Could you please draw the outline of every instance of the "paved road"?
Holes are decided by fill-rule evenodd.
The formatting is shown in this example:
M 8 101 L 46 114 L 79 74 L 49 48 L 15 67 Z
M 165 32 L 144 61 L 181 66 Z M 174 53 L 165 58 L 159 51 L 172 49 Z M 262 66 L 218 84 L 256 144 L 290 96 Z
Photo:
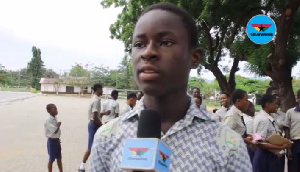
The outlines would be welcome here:
M 62 122 L 61 132 L 62 158 L 64 170 L 66 172 L 76 172 L 81 162 L 83 154 L 87 147 L 87 142 L 88 134 L 87 130 L 88 118 L 87 112 L 90 99 L 86 98 L 69 97 L 52 95 L 47 96 L 43 95 L 40 95 L 35 97 L 0 105 L 0 129 L 1 133 L 0 144 L 0 172 L 43 172 L 47 171 L 48 153 L 47 155 L 46 142 L 47 140 L 44 134 L 44 121 L 47 116 L 46 107 L 47 103 L 53 103 L 57 105 L 58 111 L 58 120 Z M 118 100 L 122 108 L 125 104 L 125 100 Z M 58 172 L 57 165 L 54 163 L 54 172 Z M 13 98 L 15 97 L 12 95 L 6 95 L 6 99 Z
M 17 100 L 21 100 L 32 97 L 36 96 L 38 94 L 34 94 L 27 92 L 12 92 L 0 91 L 0 104 L 4 104 L 5 102 L 5 104 L 10 103 Z

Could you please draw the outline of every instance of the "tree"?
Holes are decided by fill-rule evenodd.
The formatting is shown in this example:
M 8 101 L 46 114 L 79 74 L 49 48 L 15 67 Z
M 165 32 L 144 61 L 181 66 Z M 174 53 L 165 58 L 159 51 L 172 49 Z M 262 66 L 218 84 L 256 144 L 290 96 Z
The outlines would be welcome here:
M 292 107 L 296 104 L 292 85 L 291 70 L 300 58 L 300 13 L 299 8 L 300 4 L 300 0 L 276 0 L 278 1 L 268 0 L 267 3 L 273 3 L 268 9 L 265 9 L 264 13 L 270 16 L 275 21 L 277 29 L 275 40 L 267 44 L 261 45 L 254 44 L 246 37 L 241 37 L 240 40 L 237 40 L 232 50 L 247 57 L 249 64 L 248 69 L 262 76 L 267 76 L 271 77 L 276 87 L 279 87 L 279 95 L 281 102 L 281 110 L 285 111 Z
M 33 56 L 31 60 L 28 64 L 27 70 L 28 74 L 32 77 L 31 84 L 32 87 L 38 90 L 40 89 L 40 85 L 39 82 L 41 78 L 43 75 L 43 62 L 41 58 L 41 53 L 40 49 L 39 49 L 34 46 L 33 45 L 32 50 Z
M 181 0 L 165 0 L 183 7 L 188 10 L 195 20 L 199 31 L 199 46 L 203 48 L 204 59 L 199 67 L 199 73 L 203 68 L 210 70 L 216 78 L 222 91 L 231 93 L 235 88 L 235 73 L 239 70 L 238 65 L 240 61 L 245 60 L 244 57 L 238 54 L 231 54 L 229 50 L 233 44 L 236 38 L 243 30 L 243 28 L 248 20 L 254 15 L 260 13 L 261 9 L 266 6 L 261 6 L 261 0 L 243 1 L 245 0 L 226 0 L 222 1 L 216 0 L 193 0 L 189 1 Z M 122 13 L 118 15 L 118 20 L 110 26 L 111 38 L 115 38 L 124 42 L 126 52 L 131 52 L 131 46 L 133 29 L 138 17 L 147 6 L 160 2 L 160 0 L 131 0 L 127 1 L 121 0 L 102 0 L 101 5 L 106 8 L 107 8 L 113 5 L 116 7 L 123 7 Z M 218 63 L 227 55 L 233 59 L 232 67 L 229 69 L 229 77 L 225 77 Z
M 86 70 L 81 64 L 77 64 L 77 63 L 73 66 L 72 67 L 72 68 L 69 74 L 69 76 L 74 77 L 86 77 L 90 76 L 90 73 L 87 68 Z
M 45 68 L 43 69 L 44 71 L 43 77 L 50 78 L 58 78 L 59 76 L 60 75 L 51 69 L 47 69 Z
M 0 64 L 0 86 L 1 88 L 1 84 L 5 84 L 5 82 L 6 74 L 7 74 L 5 70 L 5 67 Z

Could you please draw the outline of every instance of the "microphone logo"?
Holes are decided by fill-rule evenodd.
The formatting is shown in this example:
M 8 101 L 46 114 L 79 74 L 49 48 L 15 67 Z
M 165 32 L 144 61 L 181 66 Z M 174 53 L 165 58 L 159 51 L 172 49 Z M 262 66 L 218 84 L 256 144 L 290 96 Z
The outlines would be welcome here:
M 167 162 L 165 161 L 170 157 L 164 153 L 163 152 L 159 150 L 160 156 L 163 161 L 163 162 Z
M 141 156 L 145 154 L 145 153 L 149 151 L 149 148 L 135 148 L 131 147 L 133 148 L 129 148 L 131 152 L 134 156 Z

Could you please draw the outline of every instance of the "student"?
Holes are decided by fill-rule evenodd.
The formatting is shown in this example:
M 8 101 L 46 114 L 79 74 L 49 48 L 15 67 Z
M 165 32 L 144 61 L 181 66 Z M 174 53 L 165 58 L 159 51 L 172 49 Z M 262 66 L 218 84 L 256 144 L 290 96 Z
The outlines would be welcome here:
M 129 93 L 127 96 L 127 100 L 125 108 L 122 110 L 121 115 L 123 115 L 133 109 L 136 105 L 137 99 L 137 95 L 133 92 Z
M 111 113 L 108 115 L 103 115 L 102 118 L 102 123 L 105 124 L 109 122 L 111 120 L 119 116 L 119 104 L 116 100 L 118 99 L 118 92 L 117 90 L 113 90 L 111 93 L 111 98 L 110 98 L 103 103 L 103 107 L 102 112 L 108 111 L 108 109 Z
M 56 117 L 58 113 L 57 108 L 54 104 L 48 104 L 46 107 L 47 111 L 49 114 L 44 124 L 45 132 L 46 137 L 48 138 L 47 143 L 47 147 L 49 158 L 48 167 L 48 171 L 51 172 L 52 172 L 53 161 L 54 162 L 56 158 L 57 160 L 57 164 L 60 172 L 63 172 L 62 160 L 61 149 L 60 137 L 61 133 L 60 126 L 61 126 L 61 122 L 58 122 Z
M 195 106 L 187 92 L 187 86 L 190 70 L 197 67 L 201 58 L 201 54 L 200 50 L 196 48 L 198 40 L 196 25 L 194 21 L 186 11 L 170 3 L 158 3 L 147 8 L 141 15 L 138 20 L 134 29 L 133 38 L 132 59 L 135 78 L 140 88 L 144 94 L 144 98 L 140 105 L 133 110 L 103 126 L 97 131 L 92 149 L 91 172 L 99 171 L 104 172 L 112 171 L 117 172 L 121 172 L 120 165 L 122 157 L 122 152 L 125 139 L 130 138 L 136 138 L 138 122 L 138 117 L 143 109 L 153 109 L 158 111 L 161 115 L 162 136 L 161 140 L 172 149 L 170 171 L 186 172 L 205 171 L 225 171 L 230 172 L 239 171 L 248 172 L 252 171 L 250 162 L 245 145 L 239 136 L 227 127 L 216 122 L 208 115 Z
M 296 172 L 300 171 L 300 104 L 299 106 L 300 98 L 300 90 L 298 90 L 297 93 L 297 97 L 298 103 L 295 108 L 292 108 L 287 111 L 286 115 L 285 124 L 284 122 L 285 130 L 285 135 L 287 139 L 291 139 L 293 142 L 293 144 L 291 148 L 289 149 L 287 149 L 287 158 L 289 159 L 288 164 L 288 171 L 291 172 Z
M 286 117 L 286 114 L 279 109 L 278 108 L 276 112 L 271 114 L 271 115 L 274 119 L 275 120 L 277 125 L 278 125 L 278 134 L 282 136 L 286 136 L 284 134 L 284 125 Z M 279 91 L 276 87 L 269 87 L 266 92 L 266 94 L 268 94 L 273 95 L 276 99 L 278 106 L 280 106 Z M 281 171 L 284 171 L 285 167 L 285 151 L 283 150 L 278 153 L 278 156 L 280 160 L 280 165 Z
M 229 109 L 230 103 L 230 97 L 228 93 L 222 93 L 220 96 L 220 102 L 222 106 L 220 109 L 218 109 L 214 115 L 218 120 L 218 121 L 223 122 L 226 114 Z
M 196 87 L 195 86 L 192 90 L 192 95 L 193 97 L 197 96 L 201 96 L 202 98 L 201 94 L 200 89 Z M 207 108 L 205 104 L 201 103 L 200 109 L 201 109 L 206 112 L 207 112 Z
M 102 85 L 98 84 L 95 84 L 92 88 L 94 91 L 94 95 L 91 102 L 89 106 L 88 115 L 88 121 L 89 119 L 88 128 L 88 147 L 84 155 L 83 160 L 78 170 L 78 172 L 85 172 L 85 164 L 89 157 L 95 134 L 97 130 L 101 125 L 102 127 L 101 118 L 104 115 L 108 115 L 110 114 L 110 110 L 100 113 L 101 111 L 101 100 L 100 96 L 102 95 Z
M 264 140 L 271 136 L 272 134 L 277 133 L 278 133 L 278 127 L 276 123 L 276 122 L 271 115 L 271 113 L 275 113 L 278 107 L 275 96 L 270 95 L 266 94 L 264 95 L 263 95 L 261 99 L 261 103 L 262 109 L 259 114 L 255 116 L 254 120 L 254 124 L 253 131 L 255 133 L 261 134 L 263 139 Z M 262 143 L 257 145 L 257 149 L 255 153 L 255 155 L 253 159 L 253 168 L 254 172 L 281 172 L 279 157 L 274 153 L 270 151 L 272 150 L 277 150 L 279 151 L 290 147 L 292 145 L 290 144 L 286 144 L 279 146 L 264 142 L 262 145 Z
M 144 95 L 142 91 L 139 91 L 136 93 L 137 101 L 140 101 L 143 96 Z
M 241 112 L 243 112 L 242 116 L 243 116 L 246 128 L 246 132 L 247 136 L 252 136 L 254 134 L 253 131 L 254 120 L 255 112 L 255 108 L 253 103 L 248 100 L 249 104 L 248 108 L 245 110 Z M 251 144 L 246 146 L 248 147 L 247 148 L 251 162 L 253 162 L 253 160 L 255 153 L 255 149 L 256 149 L 255 145 Z
M 200 108 L 202 103 L 202 97 L 200 96 L 194 96 L 193 99 L 194 97 L 194 102 L 197 107 Z

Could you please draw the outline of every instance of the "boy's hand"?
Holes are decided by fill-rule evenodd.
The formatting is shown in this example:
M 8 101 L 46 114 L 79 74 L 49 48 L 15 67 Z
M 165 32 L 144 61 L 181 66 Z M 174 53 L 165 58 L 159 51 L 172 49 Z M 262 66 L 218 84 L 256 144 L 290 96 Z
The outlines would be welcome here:
M 62 126 L 61 125 L 61 122 L 58 122 L 58 127 Z
M 287 144 L 282 145 L 282 149 L 286 149 L 291 147 L 293 143 L 291 142 L 289 143 L 285 143 Z
M 290 148 L 289 147 L 286 151 L 286 157 L 289 159 L 287 160 L 292 160 L 292 153 Z

